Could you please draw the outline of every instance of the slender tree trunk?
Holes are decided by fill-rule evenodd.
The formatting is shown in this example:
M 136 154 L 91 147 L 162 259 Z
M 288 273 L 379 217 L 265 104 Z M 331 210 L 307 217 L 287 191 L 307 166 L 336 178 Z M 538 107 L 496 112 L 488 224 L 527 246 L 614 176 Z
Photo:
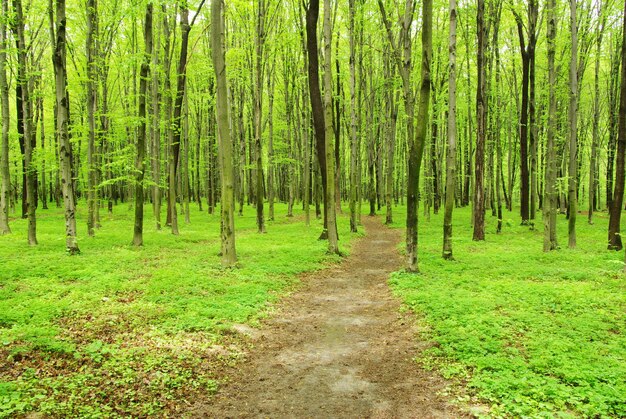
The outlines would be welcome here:
M 274 185 L 274 175 L 275 171 L 274 164 L 274 134 L 273 117 L 274 95 L 275 72 L 273 72 L 268 79 L 268 93 L 269 97 L 268 104 L 268 159 L 267 182 L 268 204 L 268 218 L 271 222 L 275 220 L 274 207 L 275 192 Z M 289 186 L 288 211 L 288 216 L 293 216 L 293 186 L 294 181 L 291 175 L 291 163 L 288 169 L 289 175 L 287 181 Z M 287 140 L 288 146 L 291 151 L 291 122 L 288 120 Z M 289 110 L 287 113 L 287 119 L 291 118 Z
M 386 93 L 386 101 L 387 103 L 386 110 L 389 120 L 387 127 L 387 166 L 385 195 L 386 215 L 385 225 L 389 225 L 393 224 L 393 198 L 394 176 L 394 164 L 396 141 L 396 134 L 398 110 L 396 96 L 396 92 L 389 86 Z M 391 81 L 394 75 L 393 64 L 389 62 L 389 54 L 385 54 L 385 62 L 386 78 Z
M 544 241 L 543 248 L 544 252 L 555 250 L 558 246 L 556 234 L 556 214 L 557 210 L 556 195 L 556 149 L 555 142 L 556 120 L 556 72 L 555 68 L 556 16 L 556 0 L 549 0 L 548 9 L 547 35 L 548 49 L 548 72 L 549 104 L 547 134 L 546 154 L 545 161 L 545 181 L 543 207 L 544 237 Z
M 146 110 L 148 83 L 152 50 L 152 21 L 153 7 L 152 3 L 147 3 L 146 10 L 144 28 L 144 36 L 145 50 L 143 62 L 141 66 L 140 75 L 139 102 L 138 107 L 139 127 L 137 135 L 135 170 L 136 174 L 135 183 L 135 211 L 133 245 L 136 246 L 143 246 L 144 190 L 144 178 L 146 166 L 145 162 L 146 142 L 146 126 L 147 119 Z
M 486 132 L 486 83 L 485 64 L 486 32 L 484 18 L 484 0 L 478 0 L 477 17 L 478 47 L 477 60 L 478 76 L 478 80 L 476 101 L 477 123 L 477 134 L 475 164 L 475 180 L 473 210 L 474 223 L 473 238 L 475 241 L 485 240 L 485 218 L 484 173 L 484 152 Z
M 407 180 L 407 211 L 406 232 L 407 272 L 418 272 L 417 231 L 419 174 L 425 139 L 430 89 L 430 60 L 432 53 L 428 46 L 432 45 L 431 41 L 432 17 L 432 2 L 427 0 L 423 3 L 423 23 L 422 40 L 423 44 L 422 65 L 422 84 L 420 88 L 420 106 L 418 114 L 420 123 L 418 129 L 419 133 L 415 136 L 414 115 L 415 97 L 411 83 L 411 76 L 412 64 L 411 60 L 412 50 L 411 27 L 413 19 L 414 5 L 413 0 L 406 1 L 397 45 L 391 29 L 391 24 L 388 18 L 382 0 L 377 0 L 385 27 L 389 44 L 394 55 L 395 61 L 402 80 L 404 102 L 406 117 L 406 136 L 408 145 Z
M 456 186 L 456 136 L 457 132 L 456 121 L 456 29 L 457 11 L 456 0 L 449 0 L 450 23 L 449 30 L 449 68 L 448 91 L 448 102 L 449 106 L 448 115 L 448 128 L 447 132 L 448 142 L 448 146 L 446 162 L 446 184 L 445 209 L 443 227 L 443 259 L 453 260 L 452 239 L 452 218 L 454 206 L 454 197 Z
M 325 133 L 326 173 L 326 179 L 325 198 L 324 202 L 327 221 L 328 241 L 329 243 L 328 252 L 332 254 L 340 254 L 338 243 L 338 238 L 336 222 L 335 189 L 335 164 L 334 145 L 331 140 L 333 136 L 332 113 L 332 97 L 331 50 L 332 40 L 331 17 L 331 0 L 324 0 L 324 22 L 323 26 L 324 40 L 324 111 Z
M 11 234 L 8 217 L 10 202 L 10 193 L 11 187 L 10 183 L 9 160 L 9 130 L 10 120 L 9 97 L 9 89 L 6 72 L 7 56 L 6 52 L 8 47 L 7 36 L 7 23 L 5 19 L 0 19 L 0 102 L 2 127 L 0 149 L 0 175 L 1 179 L 0 190 L 0 235 Z M 2 0 L 2 16 L 8 16 L 8 0 Z
M 230 134 L 228 99 L 225 57 L 225 43 L 223 13 L 223 0 L 213 0 L 211 4 L 211 45 L 213 65 L 215 69 L 217 84 L 217 119 L 219 150 L 219 162 L 221 178 L 221 246 L 222 266 L 231 267 L 235 265 L 236 261 L 234 214 L 234 175 L 232 159 L 232 144 Z
M 42 155 L 41 156 L 41 197 L 42 209 L 48 209 L 47 200 L 48 191 L 47 188 L 47 169 L 45 155 L 45 143 L 45 133 L 44 110 L 44 100 L 43 96 L 38 98 L 37 103 L 39 109 L 40 137 L 41 151 Z
M 536 38 L 537 37 L 536 28 L 538 16 L 538 4 L 536 0 L 529 0 L 529 10 L 528 45 L 527 49 L 529 64 L 529 106 L 528 111 L 530 160 L 530 190 L 529 223 L 531 228 L 534 228 L 537 204 L 537 196 L 538 192 L 537 187 L 537 166 L 538 132 L 536 112 L 535 62 Z
M 256 172 L 256 220 L 259 233 L 266 233 L 264 215 L 264 188 L 263 175 L 262 152 L 262 119 L 263 97 L 264 65 L 263 61 L 264 55 L 265 31 L 265 0 L 257 0 L 257 6 L 256 27 L 255 50 L 255 66 L 254 105 L 254 126 L 255 148 Z
M 620 223 L 623 204 L 625 168 L 626 144 L 626 2 L 625 0 L 624 11 L 624 27 L 622 40 L 621 59 L 622 63 L 621 74 L 618 133 L 616 162 L 615 173 L 615 186 L 609 223 L 609 244 L 608 248 L 611 250 L 622 250 L 622 243 L 620 231 Z
M 326 142 L 325 129 L 324 110 L 320 88 L 319 75 L 318 45 L 317 40 L 317 23 L 319 15 L 319 0 L 311 0 L 306 11 L 306 28 L 307 40 L 306 40 L 308 60 L 308 74 L 309 94 L 313 119 L 313 123 L 316 142 L 317 155 L 321 176 L 321 184 L 323 189 L 324 209 L 324 228 L 320 239 L 324 239 L 328 238 L 327 198 L 326 188 L 327 182 Z
M 525 42 L 522 19 L 515 13 L 517 25 L 522 59 L 522 96 L 520 112 L 520 123 L 519 127 L 520 139 L 520 212 L 523 225 L 528 224 L 530 216 L 529 212 L 529 179 L 528 156 L 528 112 L 529 90 L 529 79 L 530 59 Z
M 88 123 L 88 144 L 87 153 L 88 179 L 87 194 L 88 214 L 87 219 L 88 235 L 92 238 L 95 234 L 94 229 L 96 222 L 95 218 L 97 200 L 96 179 L 96 164 L 95 160 L 96 148 L 96 132 L 95 117 L 97 102 L 97 82 L 96 78 L 98 74 L 95 59 L 97 55 L 96 48 L 96 41 L 98 37 L 98 17 L 97 0 L 87 0 L 87 25 L 86 54 L 87 62 L 86 103 Z
M 161 203 L 162 199 L 161 188 L 161 130 L 160 125 L 161 121 L 160 88 L 159 74 L 156 70 L 159 65 L 159 57 L 158 48 L 153 48 L 152 65 L 153 70 L 152 75 L 151 93 L 152 105 L 152 124 L 151 128 L 152 140 L 152 179 L 154 184 L 152 188 L 153 200 L 153 212 L 155 219 L 156 229 L 161 231 Z M 154 44 L 160 45 L 160 33 L 157 28 Z M 167 20 L 167 15 L 163 13 L 163 19 Z
M 78 246 L 75 214 L 76 210 L 74 184 L 72 180 L 72 150 L 68 131 L 69 105 L 67 91 L 66 56 L 66 33 L 65 0 L 56 0 L 56 27 L 55 31 L 56 37 L 53 59 L 55 70 L 56 102 L 57 112 L 57 136 L 59 140 L 59 153 L 60 159 L 62 192 L 65 210 L 66 232 L 66 250 L 70 255 L 80 253 Z
M 576 232 L 575 228 L 577 211 L 577 111 L 578 91 L 577 68 L 577 41 L 576 0 L 570 0 L 570 18 L 571 40 L 571 54 L 569 74 L 569 106 L 568 113 L 569 135 L 568 195 L 569 213 L 568 234 L 569 238 L 568 242 L 569 248 L 576 248 Z
M 588 223 L 593 225 L 593 211 L 597 208 L 596 204 L 598 196 L 596 194 L 599 185 L 596 167 L 597 167 L 597 157 L 600 138 L 599 131 L 600 109 L 600 102 L 599 98 L 600 90 L 599 84 L 600 74 L 600 58 L 604 27 L 604 18 L 596 31 L 596 55 L 594 81 L 594 98 L 592 140 L 590 155 L 589 183 L 588 186 L 589 199 L 588 208 Z M 603 9 L 599 2 L 598 13 L 601 17 Z
M 37 245 L 36 230 L 36 208 L 37 204 L 36 191 L 37 187 L 36 174 L 36 169 L 33 163 L 33 141 L 34 137 L 33 130 L 33 113 L 30 78 L 27 67 L 27 46 L 25 40 L 25 20 L 23 14 L 21 0 L 13 0 L 15 16 L 15 35 L 18 47 L 18 65 L 17 84 L 20 88 L 20 96 L 22 119 L 22 123 L 24 150 L 24 168 L 26 176 L 26 186 L 25 190 L 26 200 L 26 210 L 28 222 L 28 241 L 30 245 Z

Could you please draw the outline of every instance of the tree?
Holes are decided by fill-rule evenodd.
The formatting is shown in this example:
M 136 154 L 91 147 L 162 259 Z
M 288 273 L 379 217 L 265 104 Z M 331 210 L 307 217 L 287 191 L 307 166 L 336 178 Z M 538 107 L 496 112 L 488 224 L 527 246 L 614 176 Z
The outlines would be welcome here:
M 456 0 L 450 0 L 449 5 L 450 20 L 449 35 L 449 68 L 448 91 L 448 129 L 447 133 L 448 141 L 448 146 L 446 162 L 446 183 L 445 210 L 443 228 L 443 259 L 453 259 L 452 242 L 452 215 L 454 207 L 455 192 L 456 186 L 456 109 L 456 17 L 457 13 Z
M 37 191 L 36 168 L 33 161 L 34 140 L 32 118 L 33 112 L 30 77 L 27 65 L 28 48 L 25 39 L 25 22 L 21 0 L 13 0 L 15 19 L 13 30 L 17 43 L 18 66 L 16 96 L 18 104 L 18 123 L 22 136 L 24 147 L 24 160 L 23 168 L 26 178 L 26 186 L 25 190 L 28 225 L 28 242 L 31 246 L 37 245 L 36 228 L 36 210 L 37 202 L 36 195 Z M 63 29 L 66 21 L 63 17 Z
M 152 3 L 147 3 L 144 25 L 144 35 L 145 51 L 143 61 L 141 65 L 140 76 L 139 103 L 138 108 L 139 126 L 137 136 L 135 170 L 135 213 L 133 245 L 138 246 L 143 246 L 143 220 L 144 198 L 144 179 L 146 167 L 145 161 L 146 143 L 146 133 L 147 117 L 146 112 L 148 81 L 152 51 L 152 21 L 153 7 Z
M 217 89 L 217 99 L 216 103 L 219 152 L 219 165 L 221 177 L 221 259 L 223 267 L 233 267 L 237 261 L 235 243 L 234 208 L 234 175 L 232 159 L 232 146 L 229 122 L 228 96 L 226 74 L 223 15 L 223 0 L 213 0 L 211 4 L 211 41 L 212 59 L 215 73 Z
M 94 229 L 96 222 L 96 216 L 97 194 L 95 158 L 96 148 L 96 131 L 95 118 L 97 98 L 96 91 L 97 82 L 96 77 L 98 72 L 95 61 L 97 55 L 96 48 L 96 41 L 98 37 L 98 21 L 97 0 L 87 0 L 87 25 L 86 46 L 87 68 L 87 80 L 86 85 L 88 124 L 89 128 L 88 137 L 88 150 L 87 154 L 88 166 L 88 210 L 87 223 L 89 236 L 94 236 Z
M 548 54 L 548 77 L 549 103 L 545 165 L 545 184 L 543 204 L 544 237 L 543 248 L 544 252 L 555 250 L 558 246 L 556 232 L 556 215 L 557 209 L 556 194 L 556 153 L 555 136 L 557 112 L 556 103 L 556 72 L 555 68 L 556 16 L 556 0 L 550 0 L 548 6 L 547 32 Z
M 478 81 L 476 99 L 477 129 L 475 166 L 475 179 L 473 209 L 474 224 L 473 237 L 475 241 L 485 240 L 485 222 L 484 218 L 485 214 L 484 165 L 484 160 L 486 129 L 486 105 L 486 75 L 485 66 L 486 34 L 484 11 L 485 9 L 484 0 L 478 0 L 477 13 L 477 32 L 478 38 L 477 61 Z
M 418 272 L 418 255 L 417 240 L 418 216 L 417 212 L 418 198 L 419 178 L 428 122 L 428 108 L 430 101 L 430 64 L 432 56 L 432 0 L 425 0 L 422 9 L 422 59 L 421 78 L 418 114 L 419 124 L 415 132 L 414 117 L 415 96 L 411 83 L 412 61 L 411 63 L 412 45 L 411 29 L 415 5 L 412 0 L 406 0 L 397 43 L 391 29 L 391 24 L 389 20 L 382 0 L 377 0 L 386 31 L 388 40 L 394 59 L 402 80 L 403 94 L 407 125 L 406 130 L 406 136 L 408 145 L 407 178 L 407 217 L 406 226 L 407 272 Z
M 324 103 L 325 141 L 324 139 L 326 158 L 326 189 L 325 187 L 326 198 L 324 202 L 327 221 L 328 237 L 329 245 L 328 252 L 332 254 L 340 254 L 338 246 L 338 238 L 336 222 L 335 189 L 335 163 L 334 146 L 331 140 L 333 135 L 332 112 L 332 88 L 331 59 L 332 32 L 331 25 L 331 13 L 330 0 L 324 0 L 324 23 L 323 27 L 324 39 Z
M 625 1 L 624 28 L 622 37 L 621 56 L 621 77 L 619 107 L 619 113 L 617 151 L 615 173 L 615 184 L 609 223 L 609 250 L 621 250 L 623 246 L 620 233 L 620 224 L 623 205 L 625 166 L 626 144 L 626 3 Z
M 8 218 L 10 201 L 10 182 L 9 159 L 9 128 L 10 120 L 9 97 L 9 89 L 6 72 L 7 56 L 6 51 L 8 47 L 7 34 L 8 0 L 2 0 L 2 13 L 0 19 L 0 100 L 2 129 L 0 143 L 0 174 L 1 178 L 0 191 L 0 235 L 11 234 Z
M 266 32 L 266 17 L 267 5 L 265 0 L 257 0 L 256 32 L 255 41 L 255 66 L 254 70 L 255 74 L 254 93 L 254 129 L 255 149 L 256 171 L 256 212 L 258 233 L 266 233 L 264 215 L 264 182 L 262 156 L 262 136 L 263 130 L 262 123 L 263 95 L 264 73 L 264 52 Z
M 177 195 L 177 181 L 179 174 L 179 166 L 181 137 L 183 129 L 182 123 L 183 103 L 186 92 L 187 65 L 189 42 L 189 34 L 206 0 L 202 0 L 190 24 L 189 13 L 187 2 L 188 1 L 184 0 L 180 6 L 181 46 L 177 71 L 177 82 L 173 113 L 172 126 L 172 141 L 170 147 L 168 194 L 172 234 L 177 235 L 179 234 L 177 213 L 176 209 Z
M 569 135 L 569 154 L 568 177 L 568 212 L 569 216 L 568 231 L 568 245 L 571 249 L 576 247 L 576 232 L 575 228 L 577 209 L 577 127 L 578 93 L 577 60 L 577 39 L 576 0 L 570 0 L 570 20 L 571 42 L 571 52 L 569 74 L 569 106 L 568 113 Z
M 62 192 L 65 211 L 66 233 L 66 251 L 71 255 L 80 253 L 77 241 L 76 216 L 76 209 L 74 185 L 72 177 L 72 152 L 68 129 L 69 117 L 69 100 L 67 92 L 66 49 L 66 29 L 65 0 L 56 0 L 56 23 L 54 31 L 55 39 L 53 58 L 55 73 L 56 103 L 57 115 L 57 133 L 60 159 Z
M 321 174 L 324 202 L 324 229 L 320 238 L 328 238 L 327 209 L 327 194 L 325 190 L 328 184 L 327 179 L 326 143 L 324 113 L 320 88 L 319 75 L 318 42 L 317 44 L 317 23 L 319 15 L 319 0 L 310 0 L 306 13 L 306 47 L 308 62 L 308 76 L 309 96 L 311 107 L 318 162 Z
M 530 213 L 529 200 L 531 191 L 529 185 L 530 177 L 528 164 L 529 110 L 529 90 L 531 67 L 534 63 L 534 54 L 536 42 L 535 26 L 537 21 L 538 7 L 536 0 L 530 0 L 528 6 L 529 33 L 528 34 L 528 45 L 526 45 L 524 33 L 524 26 L 521 18 L 517 12 L 513 11 L 517 26 L 522 60 L 522 96 L 520 112 L 519 132 L 520 134 L 520 178 L 521 183 L 520 188 L 520 212 L 522 220 L 522 224 L 528 224 L 531 218 Z

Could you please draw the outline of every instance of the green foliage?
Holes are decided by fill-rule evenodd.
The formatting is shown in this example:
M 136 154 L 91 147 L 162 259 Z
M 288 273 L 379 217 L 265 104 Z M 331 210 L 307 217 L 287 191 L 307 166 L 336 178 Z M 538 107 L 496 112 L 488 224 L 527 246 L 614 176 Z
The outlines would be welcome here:
M 26 220 L 12 221 L 13 235 L 0 237 L 0 366 L 0 418 L 33 411 L 55 416 L 107 417 L 112 416 L 144 416 L 183 409 L 184 402 L 215 391 L 219 378 L 218 367 L 238 358 L 242 349 L 230 328 L 236 323 L 256 324 L 271 308 L 270 304 L 298 284 L 296 274 L 321 268 L 324 264 L 338 260 L 336 256 L 326 256 L 326 242 L 317 240 L 321 227 L 318 222 L 306 228 L 297 209 L 294 218 L 286 219 L 286 205 L 276 204 L 276 221 L 268 223 L 268 234 L 256 234 L 254 211 L 249 209 L 244 217 L 237 217 L 237 245 L 239 264 L 237 269 L 225 270 L 220 267 L 219 216 L 193 210 L 190 224 L 182 225 L 180 237 L 172 236 L 168 230 L 156 231 L 152 225 L 151 206 L 146 206 L 144 248 L 131 247 L 133 212 L 124 205 L 117 206 L 112 217 L 102 210 L 103 226 L 94 237 L 80 240 L 81 255 L 70 257 L 64 253 L 62 210 L 40 211 L 38 215 L 39 246 L 32 248 L 25 245 Z M 342 250 L 349 250 L 350 236 L 347 219 L 340 218 L 339 223 Z M 87 221 L 79 216 L 78 225 L 84 227 Z
M 414 310 L 425 326 L 425 337 L 434 344 L 420 356 L 420 363 L 438 368 L 444 376 L 461 379 L 472 393 L 491 406 L 490 415 L 524 417 L 626 417 L 626 282 L 623 275 L 623 254 L 606 251 L 606 215 L 595 215 L 596 225 L 577 224 L 579 247 L 575 250 L 563 249 L 549 253 L 542 253 L 542 225 L 533 231 L 512 221 L 501 234 L 495 234 L 495 218 L 487 217 L 487 241 L 472 242 L 468 209 L 456 209 L 454 219 L 454 253 L 456 261 L 448 262 L 441 258 L 442 215 L 432 216 L 431 221 L 420 221 L 420 276 L 397 272 L 390 280 L 395 292 Z M 559 238 L 567 239 L 566 221 L 559 215 Z M 405 222 L 398 217 L 399 226 Z

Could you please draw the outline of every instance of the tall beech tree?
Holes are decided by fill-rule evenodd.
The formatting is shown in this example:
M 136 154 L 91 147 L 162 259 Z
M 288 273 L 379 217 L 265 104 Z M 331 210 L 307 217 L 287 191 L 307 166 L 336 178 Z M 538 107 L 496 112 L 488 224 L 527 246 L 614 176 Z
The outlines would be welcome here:
M 569 248 L 576 248 L 576 232 L 575 228 L 576 224 L 577 206 L 577 175 L 578 171 L 577 152 L 577 137 L 578 125 L 577 121 L 578 103 L 578 75 L 577 58 L 578 50 L 577 46 L 578 42 L 578 32 L 576 11 L 577 7 L 576 0 L 570 0 L 570 20 L 571 42 L 571 50 L 569 72 L 569 98 L 568 119 L 569 131 L 568 129 L 569 147 L 568 182 L 568 214 L 569 218 L 568 227 L 568 244 Z
M 2 12 L 0 19 L 0 107 L 2 128 L 0 142 L 0 226 L 0 235 L 11 234 L 9 223 L 10 189 L 11 191 L 9 163 L 9 130 L 10 120 L 9 97 L 9 88 L 7 78 L 7 47 L 8 49 L 7 32 L 8 0 L 2 0 L 1 8 Z
M 407 123 L 406 136 L 408 145 L 407 178 L 407 216 L 406 227 L 407 271 L 412 272 L 418 272 L 418 216 L 417 212 L 419 180 L 420 171 L 427 131 L 431 84 L 430 73 L 430 65 L 432 57 L 432 0 L 425 0 L 422 6 L 422 48 L 421 81 L 419 92 L 418 115 L 418 125 L 416 131 L 414 125 L 414 116 L 415 96 L 411 83 L 412 63 L 411 59 L 412 49 L 412 39 L 411 30 L 415 5 L 414 0 L 406 0 L 404 8 L 404 13 L 400 21 L 400 29 L 397 41 L 395 37 L 382 0 L 377 0 L 389 43 L 399 72 L 402 80 L 404 103 Z
M 314 132 L 316 143 L 317 158 L 321 175 L 321 182 L 323 190 L 324 210 L 324 226 L 322 234 L 319 238 L 328 239 L 328 216 L 327 209 L 329 204 L 327 200 L 328 195 L 326 189 L 328 184 L 327 177 L 328 173 L 327 169 L 326 136 L 326 129 L 319 77 L 319 67 L 317 33 L 317 23 L 319 16 L 319 0 L 310 0 L 306 12 L 306 47 L 308 62 L 308 75 L 309 97 L 313 121 Z
M 621 238 L 620 228 L 621 216 L 623 204 L 626 150 L 626 1 L 624 7 L 624 23 L 622 35 L 621 56 L 621 79 L 619 99 L 619 111 L 618 134 L 615 173 L 615 183 L 609 222 L 609 242 L 608 246 L 609 250 L 621 250 L 623 246 Z
M 36 223 L 37 189 L 36 168 L 33 163 L 33 153 L 35 146 L 35 141 L 33 122 L 33 105 L 31 75 L 27 66 L 28 58 L 28 48 L 25 35 L 25 20 L 21 0 L 13 0 L 14 16 L 13 32 L 17 43 L 17 65 L 16 96 L 18 104 L 18 132 L 21 132 L 24 149 L 23 169 L 25 173 L 26 183 L 25 193 L 26 210 L 28 222 L 28 243 L 32 246 L 37 244 Z M 63 17 L 63 33 L 65 28 L 64 3 L 60 0 L 57 3 L 57 13 L 59 8 L 59 3 L 62 3 Z
M 477 89 L 476 98 L 477 132 L 476 141 L 475 174 L 473 209 L 473 240 L 478 241 L 485 240 L 485 200 L 484 177 L 484 159 L 487 122 L 486 114 L 487 112 L 486 70 L 485 66 L 486 62 L 485 57 L 487 37 L 485 21 L 485 7 L 484 0 L 478 0 L 477 11 L 477 35 L 478 39 L 477 48 Z
M 556 18 L 557 14 L 556 9 L 556 0 L 549 0 L 547 7 L 547 44 L 549 104 L 547 127 L 545 161 L 545 179 L 543 205 L 543 212 L 544 234 L 543 248 L 544 252 L 555 250 L 558 246 L 556 233 L 557 193 L 556 189 L 557 177 L 557 159 L 555 139 L 557 119 L 556 84 L 555 54 L 556 48 L 556 31 L 557 25 Z
M 328 252 L 332 254 L 340 254 L 338 243 L 338 238 L 336 222 L 335 183 L 335 160 L 334 145 L 332 140 L 334 132 L 332 121 L 332 75 L 331 71 L 332 65 L 331 47 L 332 43 L 331 12 L 331 0 L 324 0 L 324 21 L 323 25 L 324 43 L 324 102 L 325 142 L 326 165 L 327 177 L 326 175 L 325 206 L 329 243 Z
M 452 216 L 455 202 L 456 182 L 456 136 L 457 132 L 456 121 L 456 31 L 457 11 L 456 0 L 449 0 L 449 7 L 450 22 L 449 31 L 449 41 L 448 45 L 449 57 L 448 100 L 448 128 L 447 133 L 448 143 L 448 147 L 446 159 L 446 181 L 445 210 L 443 228 L 443 259 L 453 259 L 452 240 Z
M 69 99 L 67 91 L 66 52 L 66 31 L 65 0 L 56 0 L 56 21 L 54 30 L 55 40 L 53 59 L 55 74 L 56 107 L 57 115 L 56 121 L 61 171 L 61 182 L 63 199 L 65 211 L 66 237 L 66 250 L 71 255 L 80 253 L 77 241 L 75 192 L 73 179 L 72 156 L 72 148 L 68 131 L 69 117 Z
M 88 236 L 95 236 L 94 230 L 96 223 L 97 190 L 96 161 L 96 123 L 95 123 L 97 100 L 97 82 L 96 78 L 98 73 L 96 60 L 97 56 L 98 18 L 97 0 L 87 0 L 86 4 L 87 14 L 86 55 L 87 60 L 86 67 L 86 73 L 87 77 L 86 86 L 86 94 L 87 98 L 86 102 L 88 125 L 88 143 L 87 154 L 88 174 L 87 199 L 88 211 L 87 218 Z
M 230 131 L 225 54 L 225 38 L 223 16 L 223 0 L 212 0 L 211 5 L 211 43 L 212 59 L 215 72 L 217 90 L 216 97 L 217 122 L 219 151 L 218 155 L 221 180 L 221 261 L 223 267 L 233 267 L 237 260 L 235 244 L 234 204 L 234 178 L 232 146 Z
M 140 72 L 140 82 L 138 104 L 138 109 L 139 125 L 137 135 L 135 169 L 135 211 L 134 228 L 133 245 L 138 246 L 143 246 L 144 195 L 144 180 L 146 168 L 145 159 L 146 150 L 147 114 L 146 110 L 147 106 L 148 84 L 149 81 L 150 63 L 152 59 L 152 50 L 153 38 L 152 33 L 153 7 L 152 3 L 147 3 L 144 24 L 144 38 L 145 50 Z

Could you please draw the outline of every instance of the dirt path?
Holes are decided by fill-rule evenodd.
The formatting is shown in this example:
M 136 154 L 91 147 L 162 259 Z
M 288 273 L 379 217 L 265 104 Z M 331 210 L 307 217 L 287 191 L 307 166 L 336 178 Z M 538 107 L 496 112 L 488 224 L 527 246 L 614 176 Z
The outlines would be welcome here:
M 364 418 L 456 418 L 465 415 L 449 405 L 443 396 L 437 394 L 444 386 L 442 380 L 419 368 L 412 360 L 419 348 L 411 316 L 399 314 L 400 302 L 391 296 L 386 281 L 390 272 L 398 270 L 403 264 L 395 246 L 401 241 L 400 232 L 383 227 L 378 218 L 363 217 L 367 236 L 354 244 L 350 257 L 340 264 L 305 277 L 303 288 L 283 301 L 277 314 L 265 323 L 258 336 L 254 336 L 254 348 L 232 373 L 229 381 L 211 401 L 211 405 L 197 407 L 190 413 L 197 417 L 223 417 Z

